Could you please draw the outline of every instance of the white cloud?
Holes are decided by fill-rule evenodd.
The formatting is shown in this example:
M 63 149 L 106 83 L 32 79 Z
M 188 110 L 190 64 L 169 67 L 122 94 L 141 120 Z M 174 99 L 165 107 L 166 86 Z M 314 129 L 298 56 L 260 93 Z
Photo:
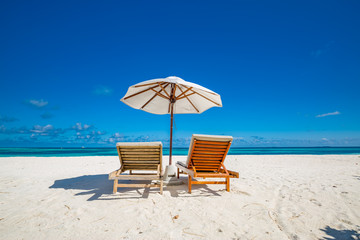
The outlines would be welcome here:
M 91 125 L 79 123 L 77 123 L 71 128 L 74 129 L 77 131 L 83 131 L 88 129 L 92 127 Z
M 110 88 L 105 86 L 99 85 L 101 86 L 97 86 L 93 92 L 96 95 L 101 95 L 108 96 L 112 95 L 113 90 Z
M 44 106 L 48 105 L 48 101 L 46 101 L 42 99 L 38 100 L 34 99 L 31 99 L 24 102 L 32 106 L 39 108 L 46 107 Z
M 322 117 L 330 116 L 333 115 L 337 115 L 342 114 L 338 111 L 336 111 L 334 112 L 322 114 L 320 114 L 316 116 L 317 118 Z
M 121 142 L 125 140 L 123 135 L 117 132 L 115 133 L 111 136 L 109 137 L 107 141 L 111 143 L 117 142 Z
M 52 130 L 55 128 L 51 125 L 49 124 L 44 126 L 36 125 L 32 127 L 34 128 L 30 129 L 30 132 L 42 134 L 47 134 Z

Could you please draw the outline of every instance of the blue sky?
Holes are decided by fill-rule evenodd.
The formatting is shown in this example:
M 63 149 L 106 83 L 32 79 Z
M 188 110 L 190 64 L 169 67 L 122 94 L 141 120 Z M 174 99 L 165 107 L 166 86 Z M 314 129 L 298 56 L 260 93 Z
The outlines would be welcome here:
M 223 108 L 213 108 L 199 115 L 175 115 L 175 146 L 187 146 L 192 133 L 233 135 L 235 146 L 360 146 L 360 1 L 264 1 L 246 0 L 241 1 L 19 1 L 4 1 L 0 10 L 0 131 L 0 147 L 8 146 L 111 147 L 118 141 L 144 141 L 161 140 L 167 146 L 169 131 L 170 115 L 154 115 L 131 108 L 119 101 L 129 86 L 150 79 L 177 75 L 185 80 L 199 84 L 220 94 L 223 102 Z

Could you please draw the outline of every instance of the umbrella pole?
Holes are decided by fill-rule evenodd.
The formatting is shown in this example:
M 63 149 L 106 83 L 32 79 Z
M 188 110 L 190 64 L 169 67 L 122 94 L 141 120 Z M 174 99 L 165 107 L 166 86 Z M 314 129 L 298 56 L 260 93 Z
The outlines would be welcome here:
M 173 127 L 173 103 L 171 103 L 171 117 L 170 132 L 170 142 L 169 157 L 169 165 L 173 164 L 172 163 L 172 143 Z

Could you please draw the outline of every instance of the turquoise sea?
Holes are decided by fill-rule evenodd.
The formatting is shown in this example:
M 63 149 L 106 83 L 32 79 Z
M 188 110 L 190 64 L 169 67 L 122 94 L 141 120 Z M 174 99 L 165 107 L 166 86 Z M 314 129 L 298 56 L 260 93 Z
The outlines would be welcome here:
M 117 156 L 116 148 L 0 148 L 0 157 L 13 157 L 17 156 L 28 157 L 64 157 L 87 156 Z M 229 153 L 231 155 L 296 155 L 309 155 L 307 154 L 316 155 L 339 154 L 360 154 L 360 147 L 263 147 L 241 148 L 231 147 Z M 173 148 L 173 155 L 187 155 L 188 151 L 188 148 Z M 163 155 L 169 155 L 169 149 L 164 147 Z

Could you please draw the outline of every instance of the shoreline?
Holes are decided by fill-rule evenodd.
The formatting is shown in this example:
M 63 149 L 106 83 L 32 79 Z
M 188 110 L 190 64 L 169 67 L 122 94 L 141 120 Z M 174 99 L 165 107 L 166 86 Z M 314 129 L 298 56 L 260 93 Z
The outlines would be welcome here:
M 233 157 L 260 156 L 258 157 L 265 156 L 263 157 L 270 156 L 285 156 L 289 157 L 294 156 L 325 156 L 323 157 L 330 156 L 339 156 L 337 157 L 346 156 L 359 156 L 360 158 L 360 153 L 355 153 L 353 154 L 227 154 L 227 157 Z M 9 158 L 89 158 L 96 157 L 94 158 L 103 157 L 109 158 L 110 157 L 115 158 L 119 157 L 116 155 L 93 155 L 89 156 L 0 156 L 0 159 Z M 171 155 L 174 157 L 187 157 L 187 155 L 173 155 L 175 154 Z M 162 154 L 163 158 L 167 158 L 170 156 Z
M 343 237 L 360 236 L 360 191 L 360 157 L 356 155 L 228 155 L 225 162 L 227 169 L 240 172 L 240 179 L 231 179 L 230 192 L 226 192 L 222 185 L 201 185 L 193 186 L 192 194 L 187 193 L 187 178 L 184 174 L 180 177 L 186 184 L 178 186 L 165 187 L 163 196 L 159 194 L 159 189 L 129 189 L 119 188 L 118 194 L 112 194 L 112 181 L 108 181 L 108 173 L 120 167 L 118 156 L 40 157 L 0 157 L 0 233 L 4 239 L 65 239 L 211 239 L 319 239 L 327 237 Z M 186 156 L 174 156 L 174 161 L 186 161 Z M 163 166 L 168 162 L 168 156 L 163 156 Z

